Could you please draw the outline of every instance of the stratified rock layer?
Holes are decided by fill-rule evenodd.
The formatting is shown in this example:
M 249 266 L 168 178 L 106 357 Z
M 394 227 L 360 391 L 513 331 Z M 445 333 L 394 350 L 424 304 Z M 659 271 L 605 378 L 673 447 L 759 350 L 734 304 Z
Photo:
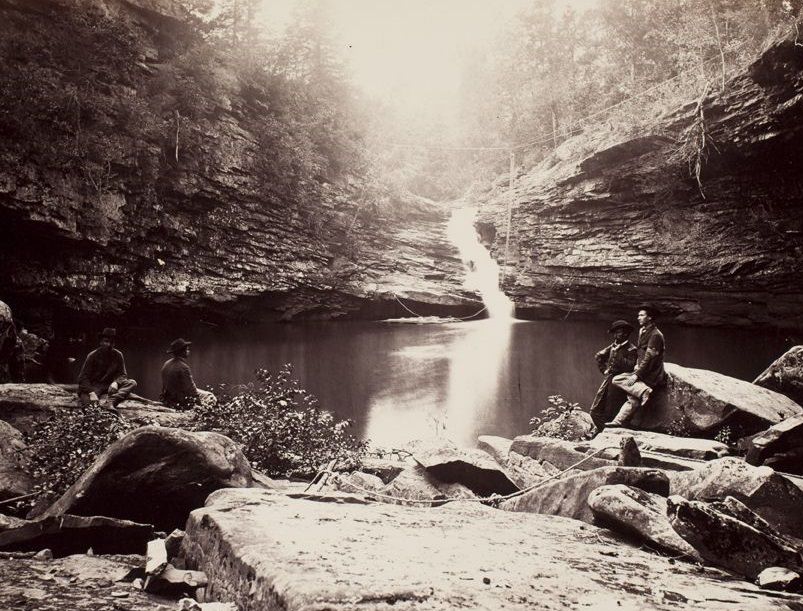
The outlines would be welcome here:
M 182 549 L 189 566 L 205 571 L 210 581 L 207 593 L 215 599 L 236 601 L 242 611 L 321 609 L 336 611 L 348 609 L 420 611 L 464 608 L 488 610 L 549 608 L 556 609 L 597 608 L 677 609 L 680 601 L 694 608 L 757 609 L 781 608 L 798 597 L 768 598 L 750 584 L 734 583 L 715 570 L 698 569 L 615 543 L 600 528 L 561 518 L 501 512 L 476 504 L 429 509 L 297 500 L 269 492 L 251 489 L 217 491 L 203 508 L 191 513 Z
M 179 3 L 147 0 L 95 0 L 78 4 L 65 0 L 54 0 L 31 7 L 26 1 L 0 4 L 0 39 L 69 37 L 70 13 L 94 4 L 111 21 L 99 23 L 98 29 L 117 28 L 109 43 L 109 56 L 133 48 L 134 57 L 117 70 L 96 53 L 82 67 L 97 86 L 89 129 L 116 125 L 103 140 L 109 145 L 100 177 L 94 168 L 66 168 L 44 156 L 35 160 L 20 154 L 10 142 L 0 142 L 0 289 L 19 314 L 41 317 L 47 323 L 64 315 L 88 314 L 158 316 L 194 314 L 208 319 L 265 320 L 308 318 L 402 316 L 408 314 L 394 298 L 399 295 L 411 309 L 424 313 L 470 314 L 480 309 L 475 296 L 462 291 L 464 271 L 456 249 L 447 239 L 445 213 L 430 203 L 414 200 L 394 201 L 370 214 L 377 202 L 359 203 L 361 185 L 325 185 L 319 201 L 307 203 L 314 212 L 306 213 L 291 201 L 278 201 L 284 186 L 264 184 L 257 157 L 262 146 L 257 131 L 266 119 L 263 102 L 253 105 L 221 57 L 217 68 L 197 68 L 213 86 L 192 90 L 199 116 L 182 118 L 184 145 L 171 144 L 169 164 L 163 150 L 174 131 L 145 132 L 120 109 L 121 101 L 151 105 L 183 60 L 176 50 L 188 38 L 186 16 Z M 45 91 L 59 92 L 76 86 L 60 52 L 44 52 L 22 59 Z M 46 111 L 31 101 L 31 125 L 46 133 L 59 127 L 36 122 Z M 172 109 L 158 117 L 159 124 L 177 126 Z M 21 61 L 10 49 L 0 65 Z M 142 179 L 155 166 L 161 168 L 157 180 Z M 53 106 L 64 101 L 54 93 Z M 201 47 L 199 54 L 215 52 Z
M 517 179 L 514 197 L 509 268 L 503 284 L 521 316 L 619 318 L 644 301 L 658 306 L 666 318 L 692 324 L 768 325 L 803 328 L 803 217 L 800 213 L 803 191 L 799 160 L 803 152 L 803 47 L 790 40 L 772 46 L 742 74 L 728 81 L 723 91 L 707 96 L 702 106 L 710 145 L 701 175 L 703 195 L 677 150 L 690 136 L 688 129 L 696 115 L 696 99 L 640 134 L 618 134 L 600 130 L 567 140 L 535 168 Z M 508 195 L 505 176 L 482 207 L 480 230 L 492 244 L 498 261 L 505 256 Z

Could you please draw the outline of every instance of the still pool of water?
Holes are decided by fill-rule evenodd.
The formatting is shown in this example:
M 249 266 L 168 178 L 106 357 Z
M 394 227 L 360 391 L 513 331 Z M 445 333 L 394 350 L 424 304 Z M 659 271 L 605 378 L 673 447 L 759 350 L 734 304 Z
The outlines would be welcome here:
M 547 395 L 560 394 L 587 409 L 601 378 L 592 355 L 608 342 L 604 323 L 560 321 L 508 321 L 489 320 L 444 324 L 399 324 L 376 322 L 346 322 L 275 324 L 237 329 L 203 328 L 180 332 L 194 342 L 189 360 L 198 386 L 249 382 L 256 368 L 278 369 L 285 363 L 292 363 L 302 384 L 319 398 L 321 406 L 355 422 L 355 433 L 380 445 L 393 445 L 418 437 L 445 435 L 461 443 L 472 444 L 478 434 L 512 436 L 528 432 L 528 421 L 545 407 Z M 663 326 L 667 342 L 667 360 L 688 366 L 711 369 L 750 381 L 785 349 L 783 333 Z M 156 399 L 160 391 L 160 367 L 166 358 L 165 349 L 174 336 L 142 334 L 118 346 L 125 352 L 130 375 L 139 381 L 139 393 Z

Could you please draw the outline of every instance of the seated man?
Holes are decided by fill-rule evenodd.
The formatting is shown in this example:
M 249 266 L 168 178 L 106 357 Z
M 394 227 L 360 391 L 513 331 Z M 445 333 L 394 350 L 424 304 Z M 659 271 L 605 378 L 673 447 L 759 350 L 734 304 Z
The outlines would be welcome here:
M 637 345 L 637 360 L 633 372 L 620 374 L 613 377 L 612 383 L 626 392 L 628 396 L 614 420 L 605 425 L 609 427 L 619 427 L 624 426 L 638 408 L 646 404 L 650 398 L 652 390 L 665 383 L 664 356 L 665 346 L 663 334 L 656 326 L 654 320 L 656 313 L 654 309 L 646 307 L 639 310 L 638 315 L 638 320 L 640 328 Z
M 199 403 L 205 406 L 210 407 L 217 404 L 217 400 L 213 393 L 198 389 L 195 384 L 188 364 L 186 360 L 189 354 L 189 347 L 192 343 L 180 337 L 172 342 L 167 352 L 173 356 L 165 362 L 161 370 L 162 380 L 162 402 L 169 407 L 177 409 L 191 409 L 193 405 Z
M 100 336 L 100 346 L 87 356 L 78 377 L 78 387 L 79 401 L 82 406 L 99 403 L 100 397 L 108 394 L 113 408 L 127 398 L 136 386 L 136 381 L 128 377 L 122 353 L 114 348 L 116 333 L 115 328 L 105 328 Z
M 637 348 L 629 340 L 634 327 L 625 321 L 618 320 L 611 324 L 608 333 L 613 336 L 613 342 L 608 346 L 595 354 L 595 359 L 600 370 L 605 376 L 593 400 L 590 411 L 591 417 L 598 431 L 603 431 L 606 423 L 615 416 L 626 397 L 625 393 L 619 388 L 612 384 L 612 380 L 616 375 L 632 371 L 636 361 Z

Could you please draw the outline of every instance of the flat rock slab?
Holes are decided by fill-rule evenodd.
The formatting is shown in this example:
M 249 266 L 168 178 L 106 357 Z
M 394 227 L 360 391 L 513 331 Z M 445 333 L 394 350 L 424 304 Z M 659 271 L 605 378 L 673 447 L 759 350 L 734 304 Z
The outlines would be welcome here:
M 785 593 L 773 599 L 754 585 L 733 579 L 718 570 L 698 568 L 617 543 L 605 530 L 563 518 L 502 512 L 477 504 L 451 504 L 435 510 L 377 504 L 343 504 L 294 499 L 265 490 L 219 490 L 209 498 L 207 507 L 192 512 L 182 550 L 190 567 L 206 571 L 209 582 L 207 593 L 217 600 L 236 601 L 241 611 L 346 609 L 419 611 L 457 609 L 676 609 L 680 608 L 779 609 L 803 598 Z
M 803 473 L 803 414 L 787 419 L 746 440 L 747 453 L 746 460 L 749 464 L 758 465 L 766 463 L 780 470 L 788 470 L 799 474 Z
M 48 561 L 25 559 L 0 559 L 0 609 L 22 611 L 176 611 L 177 605 L 175 601 L 143 592 L 129 583 L 120 581 L 127 573 L 143 564 L 142 556 L 89 556 L 81 554 Z
M 738 416 L 743 422 L 757 430 L 803 412 L 802 407 L 784 395 L 751 383 L 708 370 L 689 368 L 666 362 L 667 382 L 665 387 L 654 394 L 652 399 L 644 408 L 637 411 L 629 422 L 632 428 L 668 433 L 684 431 L 689 435 L 700 435 L 716 429 L 732 417 Z
M 592 440 L 588 442 L 589 447 L 593 450 L 611 447 L 618 447 L 623 439 L 627 437 L 633 437 L 637 444 L 640 451 L 656 452 L 673 456 L 703 460 L 709 460 L 722 457 L 730 453 L 728 446 L 719 442 L 705 439 L 681 437 L 655 432 L 617 428 L 606 428 Z
M 0 419 L 6 422 L 23 433 L 28 433 L 38 424 L 63 411 L 79 409 L 76 385 L 46 384 L 0 384 Z M 194 419 L 194 412 L 182 412 L 168 408 L 159 403 L 134 395 L 119 405 L 117 409 L 121 416 L 131 421 L 146 424 L 157 424 L 180 427 Z
M 559 470 L 563 470 L 571 468 L 579 470 L 588 470 L 608 466 L 614 466 L 617 462 L 597 457 L 590 457 L 584 450 L 589 442 L 572 442 L 554 438 L 531 435 L 522 435 L 515 438 L 510 448 L 510 452 L 529 457 L 543 463 L 548 463 Z M 618 449 L 619 445 L 617 441 L 615 448 Z

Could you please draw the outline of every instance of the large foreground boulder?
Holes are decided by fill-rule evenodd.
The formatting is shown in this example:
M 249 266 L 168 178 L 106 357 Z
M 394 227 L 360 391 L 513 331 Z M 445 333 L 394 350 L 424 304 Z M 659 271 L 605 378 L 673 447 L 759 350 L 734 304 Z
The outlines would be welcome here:
M 781 394 L 744 381 L 711 371 L 684 367 L 671 363 L 666 363 L 667 382 L 664 388 L 654 393 L 649 403 L 632 417 L 630 424 L 632 428 L 674 434 L 680 432 L 688 436 L 696 436 L 714 432 L 727 421 L 737 422 L 746 431 L 759 431 L 786 418 L 803 413 L 803 407 Z
M 754 384 L 767 388 L 785 395 L 800 405 L 803 405 L 803 344 L 793 347 L 774 362 L 754 380 Z
M 699 501 L 690 501 L 677 496 L 672 496 L 667 500 L 669 520 L 675 531 L 691 544 L 708 561 L 752 579 L 756 578 L 766 567 L 777 566 L 795 570 L 803 569 L 803 560 L 798 550 L 744 522 L 719 511 L 710 505 Z
M 619 484 L 636 487 L 665 497 L 669 491 L 669 481 L 666 475 L 659 470 L 630 467 L 609 466 L 579 473 L 549 482 L 520 496 L 503 501 L 499 507 L 508 511 L 557 515 L 593 523 L 594 515 L 588 504 L 588 499 L 592 492 L 601 487 Z
M 803 414 L 787 418 L 787 419 L 751 437 L 746 440 L 747 452 L 746 460 L 749 464 L 756 465 L 765 464 L 775 469 L 803 475 Z
M 629 534 L 635 535 L 650 546 L 659 550 L 681 555 L 690 560 L 701 560 L 699 553 L 685 540 L 677 534 L 670 523 L 667 514 L 667 499 L 663 496 L 652 494 L 638 488 L 622 485 L 610 485 L 597 488 L 588 496 L 588 504 L 599 524 Z
M 46 384 L 0 384 L 0 419 L 6 422 L 23 433 L 30 433 L 37 424 L 43 422 L 65 411 L 79 409 L 76 385 Z M 118 412 L 125 418 L 137 423 L 180 427 L 192 421 L 194 413 L 190 411 L 182 412 L 168 408 L 157 402 L 133 395 L 118 406 Z
M 129 521 L 97 516 L 60 515 L 44 517 L 33 521 L 26 521 L 0 532 L 0 551 L 38 551 L 42 549 L 50 549 L 56 557 L 85 552 L 89 549 L 101 554 L 144 554 L 149 540 L 153 537 L 153 527 L 149 524 L 142 524 Z
M 192 432 L 156 426 L 148 426 L 134 430 L 107 448 L 95 462 L 64 495 L 46 511 L 45 515 L 54 516 L 68 513 L 87 516 L 100 515 L 153 524 L 162 531 L 183 527 L 187 515 L 191 510 L 201 506 L 208 495 L 219 488 L 251 486 L 252 482 L 250 467 L 238 446 L 228 437 L 212 432 Z
M 768 467 L 754 467 L 735 457 L 726 457 L 703 464 L 696 470 L 671 473 L 671 493 L 690 500 L 713 501 L 723 501 L 729 496 L 735 497 L 768 522 L 771 526 L 779 531 L 803 539 L 803 491 L 790 481 Z
M 675 609 L 682 608 L 781 609 L 798 598 L 781 593 L 772 598 L 751 584 L 738 582 L 714 569 L 703 569 L 664 559 L 634 547 L 621 546 L 595 526 L 551 516 L 506 513 L 477 504 L 453 503 L 434 509 L 372 504 L 341 504 L 295 499 L 263 489 L 220 490 L 209 497 L 206 507 L 191 512 L 181 551 L 188 569 L 204 570 L 208 578 L 207 595 L 210 599 L 236 602 L 240 609 L 344 610 L 376 611 L 394 609 L 424 611 L 459 609 Z
M 454 448 L 446 446 L 413 452 L 413 459 L 438 481 L 444 483 L 457 483 L 465 486 L 479 496 L 486 497 L 494 494 L 505 495 L 518 491 L 518 487 L 491 456 L 479 449 Z

